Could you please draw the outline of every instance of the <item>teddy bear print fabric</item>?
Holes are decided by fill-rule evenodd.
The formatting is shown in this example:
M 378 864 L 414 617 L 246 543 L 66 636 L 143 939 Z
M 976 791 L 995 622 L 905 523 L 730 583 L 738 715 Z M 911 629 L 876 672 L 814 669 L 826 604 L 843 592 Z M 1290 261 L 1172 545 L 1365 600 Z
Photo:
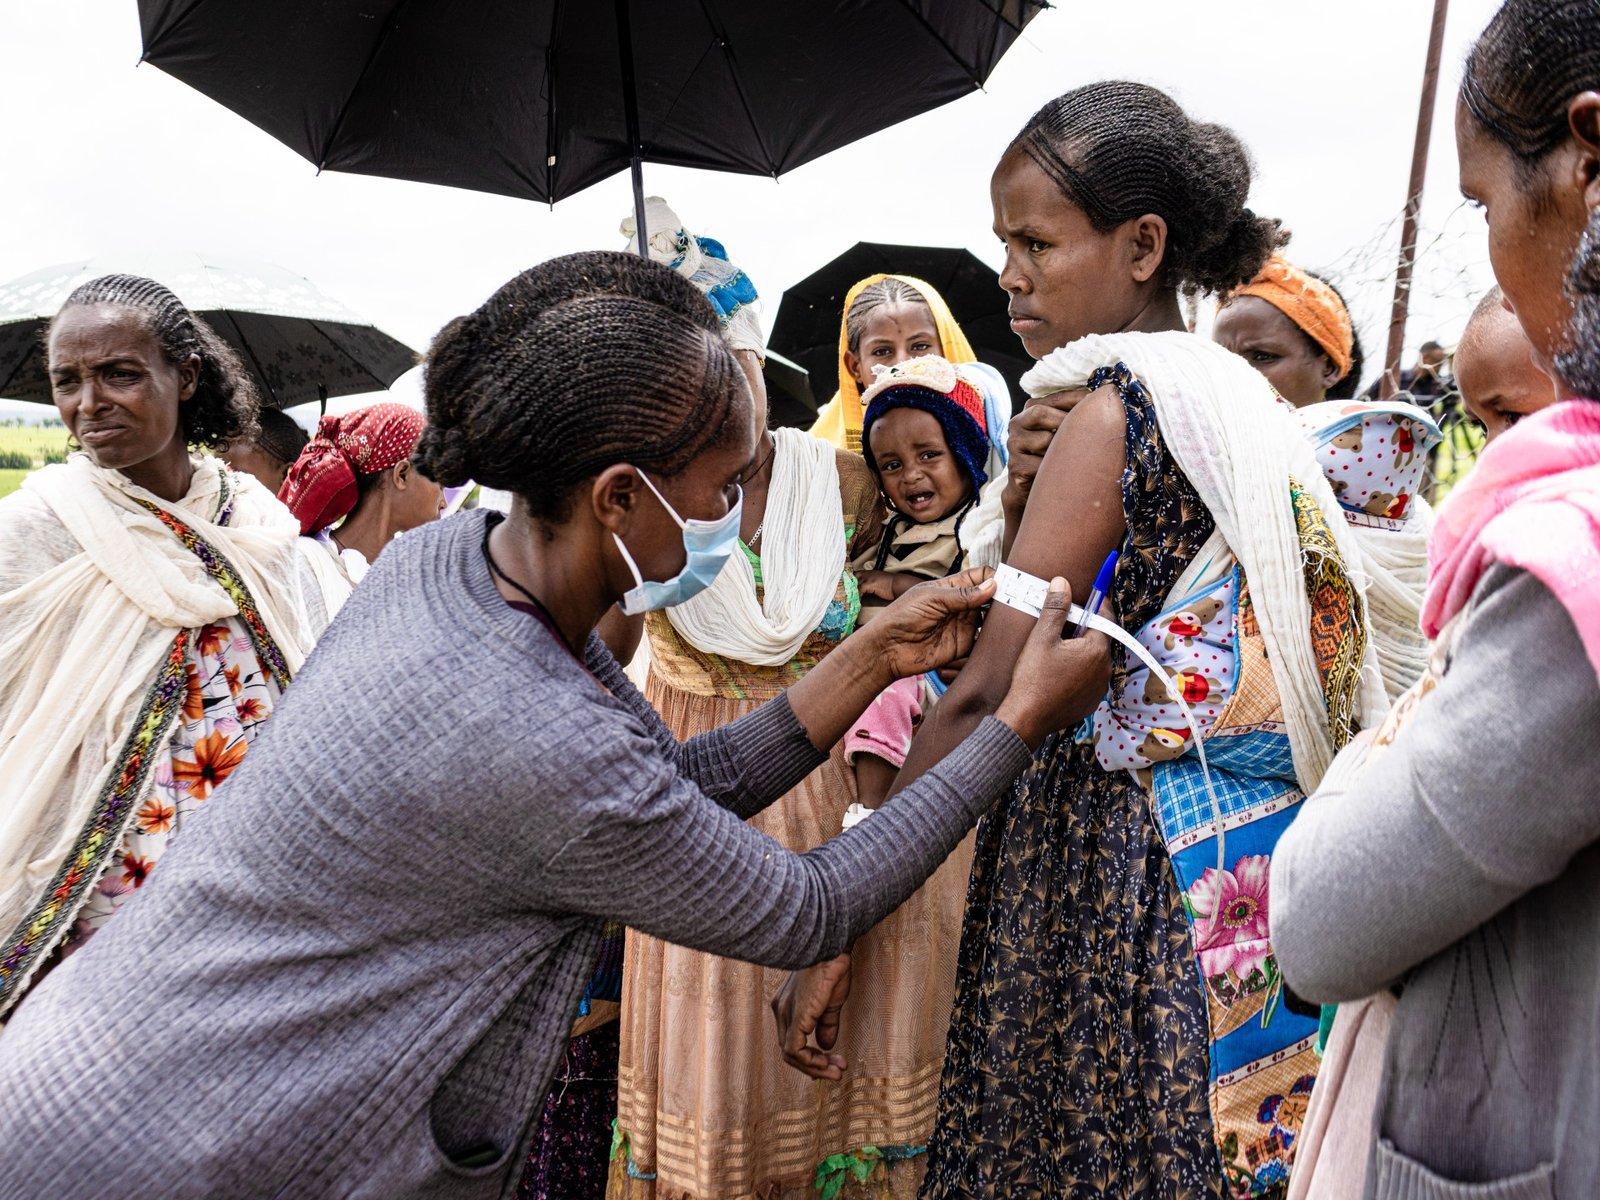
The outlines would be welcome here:
M 1232 693 L 1237 671 L 1235 626 L 1238 568 L 1218 583 L 1172 606 L 1141 629 L 1136 638 L 1168 672 L 1167 680 L 1143 665 L 1120 676 L 1094 716 L 1096 758 L 1106 770 L 1138 770 L 1183 756 L 1194 743 L 1195 733 L 1170 690 L 1178 688 L 1204 737 Z
M 1208 1010 L 1211 1113 L 1230 1196 L 1270 1196 L 1285 1184 L 1317 1067 L 1315 1016 L 1288 1008 L 1270 939 L 1268 883 L 1272 850 L 1301 804 L 1286 728 L 1242 569 L 1233 564 L 1222 575 L 1166 607 L 1136 637 L 1168 674 L 1170 683 L 1146 668 L 1122 673 L 1093 719 L 1096 757 L 1104 769 L 1132 771 L 1145 787 L 1191 924 L 1194 962 Z M 1193 714 L 1209 760 L 1209 781 L 1194 749 L 1194 736 L 1169 689 L 1178 688 Z
M 1408 404 L 1331 401 L 1297 410 L 1294 416 L 1317 449 L 1318 460 L 1351 524 L 1394 530 L 1402 528 L 1413 510 L 1415 499 L 1423 485 L 1429 454 L 1442 438 L 1438 425 L 1420 409 Z

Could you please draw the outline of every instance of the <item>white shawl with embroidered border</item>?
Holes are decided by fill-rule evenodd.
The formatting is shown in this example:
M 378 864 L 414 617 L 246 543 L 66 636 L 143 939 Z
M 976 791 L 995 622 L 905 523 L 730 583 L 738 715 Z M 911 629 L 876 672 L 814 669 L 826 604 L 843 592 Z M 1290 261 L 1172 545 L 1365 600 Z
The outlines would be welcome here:
M 61 867 L 94 807 L 177 632 L 238 615 L 238 606 L 195 557 L 139 500 L 155 503 L 173 513 L 233 564 L 293 673 L 312 644 L 305 626 L 295 543 L 299 529 L 293 517 L 253 477 L 228 471 L 235 495 L 229 524 L 217 525 L 226 468 L 211 456 L 196 458 L 190 491 L 174 504 L 138 488 L 120 472 L 94 466 L 87 455 L 73 454 L 67 463 L 39 470 L 0 505 L 0 938 L 9 938 Z M 26 982 L 19 979 L 6 990 L 16 995 Z

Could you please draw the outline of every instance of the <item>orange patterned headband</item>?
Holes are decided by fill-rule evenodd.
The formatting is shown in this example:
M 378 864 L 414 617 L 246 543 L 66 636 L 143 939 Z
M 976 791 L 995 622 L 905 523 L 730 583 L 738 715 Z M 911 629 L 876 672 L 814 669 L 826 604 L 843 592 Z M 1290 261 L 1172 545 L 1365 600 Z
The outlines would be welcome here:
M 1252 281 L 1236 290 L 1228 299 L 1247 296 L 1260 298 L 1280 310 L 1324 351 L 1338 368 L 1342 380 L 1352 367 L 1353 331 L 1351 317 L 1345 305 L 1333 288 L 1277 256 L 1273 256 Z

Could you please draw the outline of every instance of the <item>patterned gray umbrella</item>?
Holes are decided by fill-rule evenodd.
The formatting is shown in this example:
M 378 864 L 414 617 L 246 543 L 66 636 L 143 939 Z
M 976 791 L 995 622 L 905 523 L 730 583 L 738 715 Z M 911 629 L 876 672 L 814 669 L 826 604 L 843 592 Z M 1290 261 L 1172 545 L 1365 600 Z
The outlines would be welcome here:
M 329 298 L 303 277 L 270 265 L 209 256 L 166 254 L 107 257 L 52 266 L 0 285 L 0 397 L 51 403 L 40 338 L 46 325 L 77 286 L 107 273 L 132 273 L 152 278 L 167 286 L 239 353 L 268 406 L 283 408 L 324 399 L 385 389 L 417 363 L 417 352 Z

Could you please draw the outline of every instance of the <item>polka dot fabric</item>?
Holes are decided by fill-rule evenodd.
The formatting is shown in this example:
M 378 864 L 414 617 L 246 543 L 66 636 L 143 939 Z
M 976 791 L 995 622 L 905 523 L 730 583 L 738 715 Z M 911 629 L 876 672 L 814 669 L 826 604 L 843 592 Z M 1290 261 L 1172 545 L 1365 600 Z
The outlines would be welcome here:
M 300 522 L 302 535 L 309 535 L 331 525 L 349 514 L 359 497 L 359 477 L 379 474 L 410 458 L 425 428 L 425 417 L 414 409 L 395 403 L 379 403 L 338 417 L 322 416 L 316 435 L 308 442 L 289 471 L 278 495 Z
M 1442 439 L 1437 424 L 1420 409 L 1408 404 L 1334 401 L 1297 409 L 1296 418 L 1317 449 L 1318 459 L 1350 523 L 1392 529 L 1403 527 L 1422 484 L 1430 450 Z

